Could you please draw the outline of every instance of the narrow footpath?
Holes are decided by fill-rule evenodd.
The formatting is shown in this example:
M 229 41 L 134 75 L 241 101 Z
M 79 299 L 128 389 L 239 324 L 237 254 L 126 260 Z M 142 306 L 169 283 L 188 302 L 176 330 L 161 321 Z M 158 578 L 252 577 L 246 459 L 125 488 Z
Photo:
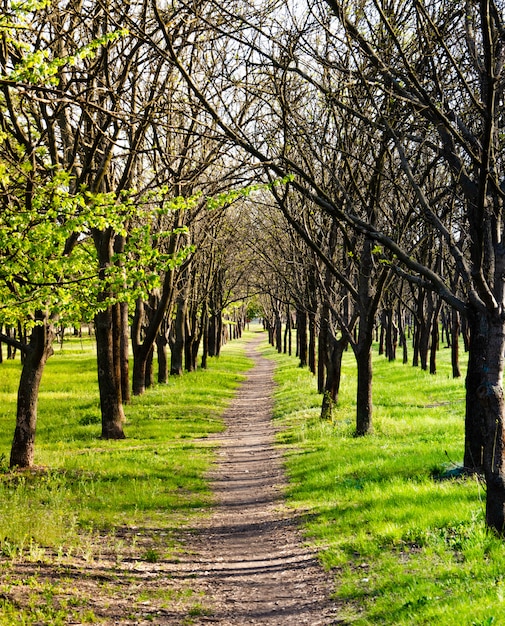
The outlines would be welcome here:
M 330 598 L 333 588 L 330 574 L 324 572 L 311 550 L 305 545 L 298 527 L 295 513 L 285 505 L 283 495 L 285 480 L 280 452 L 274 447 L 274 430 L 271 419 L 273 383 L 273 363 L 258 354 L 256 347 L 264 338 L 260 335 L 249 344 L 247 354 L 255 363 L 225 416 L 227 430 L 220 436 L 219 461 L 211 476 L 213 489 L 218 500 L 214 514 L 202 523 L 192 549 L 193 554 L 184 565 L 190 569 L 197 587 L 204 591 L 204 604 L 210 607 L 209 615 L 193 618 L 196 624 L 217 623 L 223 626 L 240 626 L 244 624 L 279 625 L 321 625 L 338 624 L 336 605 Z

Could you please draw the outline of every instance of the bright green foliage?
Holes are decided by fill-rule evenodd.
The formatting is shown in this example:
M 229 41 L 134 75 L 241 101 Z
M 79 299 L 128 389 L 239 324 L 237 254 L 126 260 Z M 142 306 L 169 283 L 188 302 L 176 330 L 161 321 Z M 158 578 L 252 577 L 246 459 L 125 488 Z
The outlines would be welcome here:
M 59 81 L 58 74 L 63 67 L 68 66 L 76 66 L 85 59 L 94 57 L 97 49 L 101 46 L 108 44 L 129 33 L 127 30 L 123 29 L 105 35 L 83 46 L 74 54 L 68 57 L 51 59 L 47 50 L 41 50 L 31 51 L 25 50 L 22 59 L 15 67 L 12 71 L 2 78 L 16 82 L 25 83 L 53 85 L 58 85 Z
M 72 104 L 56 91 L 44 91 L 48 100 L 40 106 L 32 101 L 30 95 L 40 93 L 29 85 L 56 85 L 61 68 L 79 66 L 81 62 L 92 59 L 102 47 L 109 46 L 128 34 L 124 29 L 111 32 L 85 43 L 70 56 L 59 58 L 51 56 L 60 48 L 32 49 L 29 36 L 39 9 L 47 5 L 43 2 L 9 3 L 9 11 L 0 17 L 0 31 L 4 39 L 3 78 L 11 84 L 8 94 L 0 94 L 0 107 L 3 122 L 0 136 L 0 325 L 20 322 L 28 328 L 35 309 L 44 311 L 47 316 L 67 324 L 91 319 L 98 310 L 118 301 L 133 301 L 139 296 L 144 296 L 160 284 L 160 274 L 180 264 L 192 250 L 190 244 L 179 246 L 175 254 L 167 254 L 162 245 L 175 234 L 159 228 L 160 216 L 192 206 L 197 199 L 170 198 L 167 187 L 141 197 L 136 190 L 102 193 L 78 185 L 76 177 L 65 170 L 65 158 L 56 138 L 51 144 L 51 134 L 58 134 L 57 124 L 44 132 L 44 107 L 78 107 L 78 103 Z M 95 230 L 126 238 L 126 247 L 123 253 L 115 255 L 100 275 L 92 235 Z
M 462 460 L 464 439 L 464 379 L 452 379 L 449 350 L 439 352 L 436 376 L 397 362 L 391 364 L 383 357 L 374 358 L 374 413 L 375 435 L 354 438 L 356 371 L 352 352 L 345 353 L 340 400 L 333 424 L 319 420 L 321 396 L 317 394 L 314 380 L 310 373 L 297 367 L 297 361 L 267 350 L 278 363 L 275 418 L 287 429 L 280 438 L 288 458 L 288 471 L 292 482 L 288 491 L 292 505 L 311 512 L 306 518 L 306 533 L 320 547 L 323 564 L 334 571 L 340 619 L 349 624 L 402 626 L 421 625 L 454 626 L 505 622 L 505 544 L 486 530 L 484 520 L 484 486 L 475 478 L 444 479 L 445 472 Z
M 112 229 L 116 232 L 126 234 L 125 225 L 136 219 L 142 225 L 132 229 L 125 252 L 121 256 L 117 255 L 107 271 L 106 279 L 114 296 L 114 301 L 132 301 L 140 293 L 144 294 L 159 284 L 161 270 L 181 263 L 191 250 L 188 245 L 171 258 L 152 245 L 152 238 L 149 228 L 150 219 L 140 219 L 147 217 L 143 207 L 124 193 L 119 201 L 113 194 L 70 193 L 68 175 L 64 172 L 58 172 L 46 183 L 36 184 L 30 207 L 21 207 L 15 202 L 5 207 L 0 216 L 0 322 L 10 324 L 18 320 L 24 323 L 35 309 L 47 310 L 68 323 L 91 318 L 100 306 L 106 306 L 110 301 L 98 303 L 98 293 L 103 290 L 104 281 L 98 278 L 98 268 L 94 246 L 89 234 L 92 229 Z M 70 252 L 65 251 L 68 242 L 74 234 L 76 239 Z M 172 233 L 163 233 L 166 238 Z

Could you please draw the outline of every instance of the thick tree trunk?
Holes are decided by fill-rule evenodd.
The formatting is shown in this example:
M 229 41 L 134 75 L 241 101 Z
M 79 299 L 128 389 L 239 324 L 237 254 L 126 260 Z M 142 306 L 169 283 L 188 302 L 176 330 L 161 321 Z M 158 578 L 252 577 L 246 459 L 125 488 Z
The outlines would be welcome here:
M 98 312 L 95 317 L 95 334 L 97 346 L 97 361 L 98 377 L 102 422 L 102 437 L 106 439 L 119 439 L 124 438 L 123 425 L 125 419 L 122 400 L 119 349 L 119 336 L 115 330 L 117 324 L 114 320 L 118 309 L 109 303 L 104 310 Z M 99 295 L 99 300 L 105 303 L 112 296 L 111 289 L 107 282 L 107 270 L 112 264 L 114 233 L 110 228 L 105 231 L 93 230 L 93 236 L 98 257 L 100 278 L 103 283 L 103 290 Z
M 33 466 L 37 413 L 38 397 L 41 379 L 46 362 L 53 352 L 52 343 L 55 337 L 54 327 L 50 324 L 45 322 L 33 328 L 27 352 L 23 364 L 18 391 L 16 424 L 10 457 L 10 467 L 29 467 Z
M 361 436 L 366 435 L 371 433 L 373 429 L 372 424 L 372 369 L 371 334 L 370 341 L 364 341 L 357 349 L 355 353 L 357 365 L 356 427 L 356 435 Z
M 114 360 L 113 321 L 112 307 L 110 306 L 95 315 L 95 330 L 97 345 L 97 360 L 99 389 L 102 418 L 102 439 L 124 439 L 123 424 L 125 419 L 121 396 L 121 384 L 117 374 L 116 364 Z
M 486 316 L 469 309 L 467 317 L 467 325 L 469 333 L 469 346 L 467 372 L 465 381 L 466 391 L 465 430 L 464 467 L 469 471 L 481 472 L 483 468 L 484 438 L 485 427 L 483 407 L 478 393 L 485 381 L 484 373 L 486 368 L 487 352 L 487 346 L 489 338 L 489 324 Z
M 327 337 L 327 343 L 326 378 L 321 411 L 321 419 L 326 420 L 332 420 L 333 408 L 337 405 L 341 379 L 342 361 L 343 353 L 348 344 L 348 339 L 343 337 L 337 340 L 333 337 Z
M 505 402 L 503 386 L 503 379 L 505 344 L 505 324 L 500 314 L 497 313 L 488 319 L 487 359 L 482 378 L 482 384 L 477 388 L 476 392 L 481 404 L 484 416 L 484 432 L 483 465 L 486 482 L 486 520 L 488 527 L 494 530 L 502 536 L 505 534 Z

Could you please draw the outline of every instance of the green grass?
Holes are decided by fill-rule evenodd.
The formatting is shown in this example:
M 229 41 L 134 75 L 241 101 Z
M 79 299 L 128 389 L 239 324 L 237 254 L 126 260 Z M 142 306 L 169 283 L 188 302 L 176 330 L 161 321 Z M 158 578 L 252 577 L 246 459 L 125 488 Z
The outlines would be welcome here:
M 83 534 L 139 525 L 173 529 L 184 520 L 208 506 L 211 496 L 204 475 L 213 458 L 213 447 L 204 439 L 223 428 L 220 416 L 232 398 L 238 384 L 251 363 L 243 354 L 243 342 L 229 343 L 220 359 L 210 359 L 209 369 L 170 379 L 167 385 L 157 385 L 125 407 L 127 417 L 125 441 L 100 440 L 100 415 L 93 342 L 70 339 L 48 362 L 42 381 L 39 404 L 35 462 L 40 471 L 11 474 L 6 469 L 15 422 L 15 404 L 20 362 L 4 361 L 0 368 L 0 467 L 5 468 L 0 480 L 0 552 L 8 556 L 18 552 L 27 554 L 38 545 L 62 552 L 79 549 Z
M 175 607 L 183 622 L 188 624 L 208 609 L 196 601 L 191 578 L 170 583 L 170 564 L 186 551 L 180 529 L 193 523 L 195 516 L 207 514 L 213 498 L 205 475 L 214 459 L 215 444 L 207 438 L 223 429 L 221 416 L 252 362 L 244 356 L 244 341 L 228 343 L 219 359 L 210 359 L 208 369 L 170 379 L 167 385 L 156 385 L 126 407 L 125 441 L 102 441 L 94 345 L 90 339 L 82 341 L 71 338 L 50 358 L 43 376 L 39 402 L 35 468 L 29 471 L 9 472 L 8 461 L 15 422 L 15 406 L 20 362 L 5 361 L 0 367 L 0 626 L 55 626 L 73 623 L 107 623 L 107 611 L 117 619 L 155 623 L 164 607 Z M 154 571 L 146 580 L 145 567 Z
M 264 351 L 278 362 L 275 417 L 282 429 L 279 439 L 285 451 L 287 471 L 291 481 L 288 494 L 292 506 L 305 510 L 306 534 L 319 548 L 322 562 L 334 572 L 341 620 L 358 625 L 456 625 L 505 624 L 505 545 L 484 528 L 484 488 L 476 479 L 438 480 L 433 478 L 462 460 L 464 437 L 464 379 L 452 380 L 448 351 L 440 350 L 437 376 L 398 362 L 389 363 L 382 357 L 374 357 L 374 435 L 362 438 L 354 438 L 355 412 L 355 367 L 352 352 L 345 353 L 340 402 L 332 423 L 322 423 L 319 418 L 321 397 L 317 394 L 315 381 L 310 373 L 297 367 L 297 362 L 268 348 Z
M 462 460 L 463 448 L 464 380 L 452 380 L 448 350 L 440 352 L 437 376 L 376 356 L 374 366 L 374 435 L 355 439 L 355 366 L 351 351 L 345 354 L 340 403 L 333 424 L 319 421 L 320 401 L 312 374 L 297 367 L 297 361 L 265 346 L 264 353 L 277 361 L 275 415 L 290 480 L 288 495 L 291 505 L 303 511 L 306 536 L 318 547 L 323 564 L 334 573 L 340 620 L 357 625 L 464 625 L 505 624 L 505 545 L 485 530 L 483 518 L 484 487 L 474 479 L 435 480 L 447 467 Z M 101 563 L 101 549 L 116 556 L 103 581 L 103 593 L 122 597 L 128 588 L 128 580 L 119 579 L 122 564 L 130 560 L 162 568 L 184 548 L 177 543 L 181 527 L 207 511 L 212 498 L 204 475 L 215 455 L 209 435 L 222 430 L 221 416 L 250 362 L 244 355 L 243 341 L 228 343 L 220 359 L 211 359 L 209 368 L 156 386 L 127 406 L 126 440 L 100 441 L 100 418 L 93 343 L 72 339 L 50 359 L 42 382 L 36 449 L 37 472 L 10 473 L 6 467 L 13 431 L 19 362 L 4 362 L 0 367 L 0 625 L 87 623 L 100 622 L 93 596 L 79 594 L 72 574 L 73 560 Z M 160 588 L 148 589 L 131 574 L 136 593 L 132 614 L 147 615 L 144 602 L 186 603 L 186 623 L 192 623 L 209 609 L 195 599 L 191 586 L 159 596 Z M 20 576 L 15 563 L 32 563 L 34 574 Z M 50 581 L 43 574 L 46 565 L 61 573 Z

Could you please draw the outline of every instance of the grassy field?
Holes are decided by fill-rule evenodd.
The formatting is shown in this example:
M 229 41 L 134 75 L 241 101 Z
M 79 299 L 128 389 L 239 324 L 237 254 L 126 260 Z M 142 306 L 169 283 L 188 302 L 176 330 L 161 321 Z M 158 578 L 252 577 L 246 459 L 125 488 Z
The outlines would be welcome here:
M 336 574 L 336 597 L 341 605 L 340 618 L 357 626 L 374 624 L 451 626 L 505 624 L 505 544 L 484 529 L 484 486 L 475 478 L 440 480 L 441 476 L 463 459 L 464 380 L 452 380 L 448 350 L 440 350 L 437 376 L 397 362 L 392 364 L 377 355 L 374 360 L 374 435 L 357 439 L 353 435 L 355 419 L 355 370 L 352 352 L 345 354 L 341 398 L 333 423 L 321 423 L 319 416 L 320 399 L 312 375 L 296 367 L 296 362 L 267 348 L 264 352 L 278 362 L 275 418 L 284 430 L 279 438 L 285 450 L 287 470 L 291 481 L 289 496 L 292 506 L 306 510 L 307 536 L 320 547 L 322 562 Z
M 484 486 L 474 479 L 439 480 L 444 471 L 461 460 L 463 447 L 464 381 L 451 379 L 448 350 L 440 350 L 437 376 L 376 356 L 374 367 L 374 435 L 364 438 L 353 438 L 354 420 L 355 368 L 351 351 L 345 354 L 341 398 L 333 424 L 319 421 L 320 398 L 312 374 L 297 367 L 297 360 L 275 352 L 265 345 L 263 353 L 277 362 L 275 413 L 291 485 L 287 492 L 292 506 L 305 512 L 307 538 L 319 548 L 323 564 L 334 573 L 341 619 L 350 624 L 431 625 L 444 626 L 505 624 L 505 545 L 484 530 L 483 511 Z M 32 563 L 65 569 L 72 560 L 98 561 L 101 549 L 116 550 L 118 563 L 135 549 L 137 558 L 149 563 L 168 558 L 177 545 L 178 530 L 206 511 L 212 498 L 203 476 L 214 455 L 207 437 L 223 428 L 219 418 L 251 361 L 244 357 L 243 341 L 227 344 L 220 359 L 211 359 L 209 370 L 193 373 L 152 389 L 127 407 L 126 440 L 112 442 L 99 440 L 100 425 L 93 342 L 71 339 L 50 359 L 42 383 L 37 437 L 36 470 L 18 475 L 6 471 L 13 429 L 19 362 L 4 362 L 0 367 L 0 624 L 68 624 L 71 616 L 83 623 L 98 621 L 91 610 L 63 602 L 62 582 L 49 581 L 38 574 L 19 578 L 15 564 Z M 32 598 L 21 607 L 8 600 L 18 587 Z M 134 601 L 151 598 L 145 589 Z
M 114 553 L 118 568 L 133 559 L 150 563 L 171 558 L 171 553 L 178 548 L 178 530 L 208 509 L 211 497 L 204 475 L 213 458 L 213 445 L 206 439 L 223 428 L 220 416 L 233 397 L 236 388 L 251 363 L 244 355 L 243 342 L 230 343 L 220 359 L 210 359 L 209 369 L 170 379 L 168 385 L 158 385 L 126 407 L 125 441 L 105 441 L 100 439 L 100 416 L 94 347 L 90 340 L 69 339 L 49 360 L 41 385 L 34 471 L 12 474 L 7 467 L 15 420 L 15 404 L 20 362 L 5 361 L 0 367 L 0 626 L 23 625 L 51 625 L 100 621 L 86 605 L 86 594 L 75 590 L 75 563 L 99 563 L 101 559 Z M 146 593 L 145 583 L 140 582 L 131 606 L 152 600 Z M 123 584 L 118 582 L 109 594 L 127 594 Z M 114 581 L 119 570 L 109 570 L 103 580 Z M 32 564 L 28 573 L 19 575 L 21 563 Z M 173 601 L 167 589 L 166 605 Z M 189 603 L 189 613 L 199 606 Z

